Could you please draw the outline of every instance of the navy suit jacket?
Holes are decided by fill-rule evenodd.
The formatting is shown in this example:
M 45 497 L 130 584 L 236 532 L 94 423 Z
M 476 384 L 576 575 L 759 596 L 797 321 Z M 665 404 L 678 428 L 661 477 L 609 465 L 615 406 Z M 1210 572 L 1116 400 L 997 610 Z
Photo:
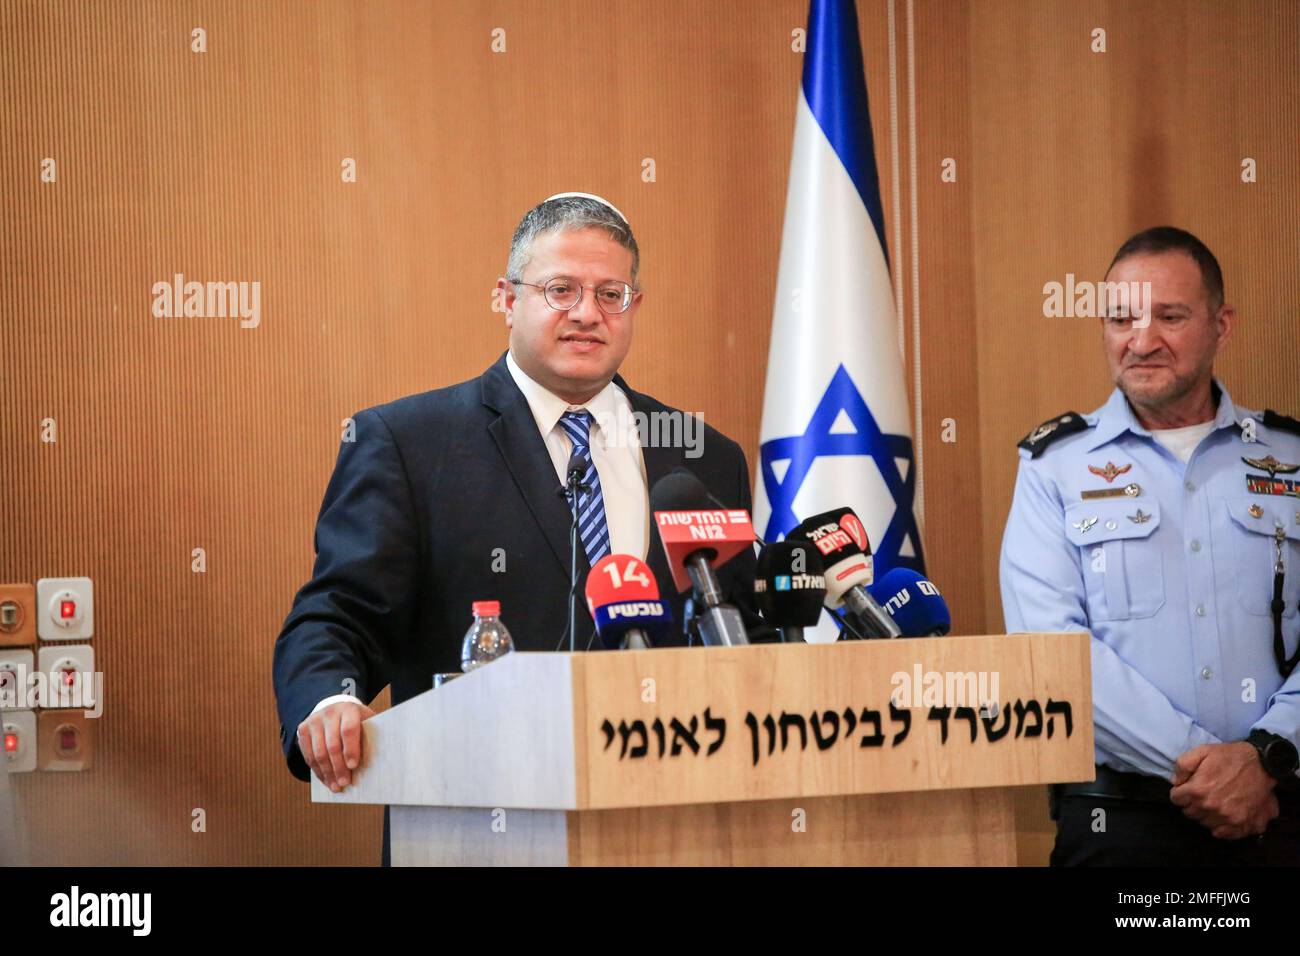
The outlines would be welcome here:
M 570 510 L 529 405 L 508 371 L 504 355 L 479 378 L 362 411 L 355 416 L 355 440 L 343 443 L 320 510 L 315 533 L 316 560 L 311 580 L 299 591 L 274 648 L 273 674 L 283 751 L 291 773 L 306 781 L 311 775 L 297 744 L 296 729 L 321 699 L 350 690 L 368 704 L 390 683 L 393 706 L 431 688 L 433 673 L 459 670 L 461 642 L 472 621 L 471 601 L 497 600 L 518 651 L 555 651 L 568 622 Z M 751 509 L 748 467 L 740 446 L 706 424 L 698 458 L 686 458 L 684 447 L 642 447 L 649 486 L 678 466 L 687 467 L 725 506 Z M 754 554 L 748 548 L 718 571 L 723 590 L 753 626 L 760 624 L 753 603 Z M 647 560 L 678 624 L 678 644 L 685 596 L 677 593 L 652 519 Z M 578 648 L 585 648 L 595 628 L 582 596 L 588 563 L 579 547 Z M 675 411 L 614 377 L 636 413 Z

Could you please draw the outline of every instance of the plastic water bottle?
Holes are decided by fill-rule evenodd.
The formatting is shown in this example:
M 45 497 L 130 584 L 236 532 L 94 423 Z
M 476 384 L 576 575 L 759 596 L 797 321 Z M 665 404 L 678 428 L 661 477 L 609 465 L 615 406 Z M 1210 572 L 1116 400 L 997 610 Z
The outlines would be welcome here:
M 500 618 L 500 605 L 498 601 L 477 601 L 472 603 L 474 622 L 467 632 L 463 641 L 461 657 L 462 671 L 467 673 L 514 650 L 512 638 Z

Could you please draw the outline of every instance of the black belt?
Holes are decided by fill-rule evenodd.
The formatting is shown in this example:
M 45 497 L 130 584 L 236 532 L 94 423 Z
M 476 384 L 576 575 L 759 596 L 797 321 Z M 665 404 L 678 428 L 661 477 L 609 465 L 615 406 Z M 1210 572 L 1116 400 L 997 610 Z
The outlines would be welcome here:
M 1120 772 L 1105 766 L 1096 765 L 1096 780 L 1089 782 L 1080 782 L 1051 785 L 1052 818 L 1056 819 L 1056 802 L 1063 796 L 1098 797 L 1156 803 L 1170 804 L 1169 796 L 1172 785 L 1162 778 L 1138 773 Z M 1300 808 L 1300 793 L 1294 783 L 1278 783 L 1275 791 L 1284 816 L 1294 815 Z
M 1136 773 L 1120 772 L 1097 764 L 1095 782 L 1079 782 L 1054 785 L 1054 789 L 1062 796 L 1086 796 L 1169 803 L 1171 784 L 1162 778 Z

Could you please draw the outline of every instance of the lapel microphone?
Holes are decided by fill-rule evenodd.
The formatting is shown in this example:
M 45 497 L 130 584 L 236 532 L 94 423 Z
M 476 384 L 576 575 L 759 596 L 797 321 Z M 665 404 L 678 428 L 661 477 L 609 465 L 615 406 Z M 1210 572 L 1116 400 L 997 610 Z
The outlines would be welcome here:
M 572 496 L 575 491 L 587 491 L 590 487 L 581 481 L 587 469 L 586 465 L 580 454 L 574 451 L 571 456 L 566 469 L 567 480 L 566 485 L 566 497 Z
M 578 573 L 578 539 L 579 520 L 578 505 L 579 493 L 590 489 L 582 480 L 588 468 L 582 457 L 575 449 L 572 453 L 566 469 L 567 480 L 564 492 L 569 501 L 571 518 L 570 537 L 571 556 L 568 629 L 570 653 L 576 652 L 576 616 Z

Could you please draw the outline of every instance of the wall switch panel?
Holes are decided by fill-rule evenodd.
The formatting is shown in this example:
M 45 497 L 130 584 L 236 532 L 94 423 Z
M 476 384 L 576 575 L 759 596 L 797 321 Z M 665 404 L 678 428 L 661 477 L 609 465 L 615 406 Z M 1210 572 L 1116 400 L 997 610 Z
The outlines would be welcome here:
M 0 648 L 0 712 L 31 709 L 28 692 L 31 685 L 30 680 L 36 665 L 36 656 L 30 648 Z
M 36 590 L 33 585 L 24 583 L 0 584 L 0 648 L 35 645 L 37 636 L 36 625 Z
M 99 689 L 94 682 L 94 649 L 88 644 L 43 644 L 37 652 L 37 667 L 42 674 L 47 696 L 39 702 L 39 707 L 95 709 Z
M 0 752 L 6 762 L 8 771 L 12 773 L 31 772 L 37 768 L 37 722 L 35 711 L 7 711 L 0 715 Z
M 86 717 L 82 710 L 41 710 L 35 712 L 37 723 L 37 768 L 43 771 L 81 771 L 90 769 L 93 764 L 93 719 Z
M 45 578 L 37 581 L 36 611 L 38 636 L 44 641 L 87 640 L 93 636 L 93 588 L 90 578 Z

